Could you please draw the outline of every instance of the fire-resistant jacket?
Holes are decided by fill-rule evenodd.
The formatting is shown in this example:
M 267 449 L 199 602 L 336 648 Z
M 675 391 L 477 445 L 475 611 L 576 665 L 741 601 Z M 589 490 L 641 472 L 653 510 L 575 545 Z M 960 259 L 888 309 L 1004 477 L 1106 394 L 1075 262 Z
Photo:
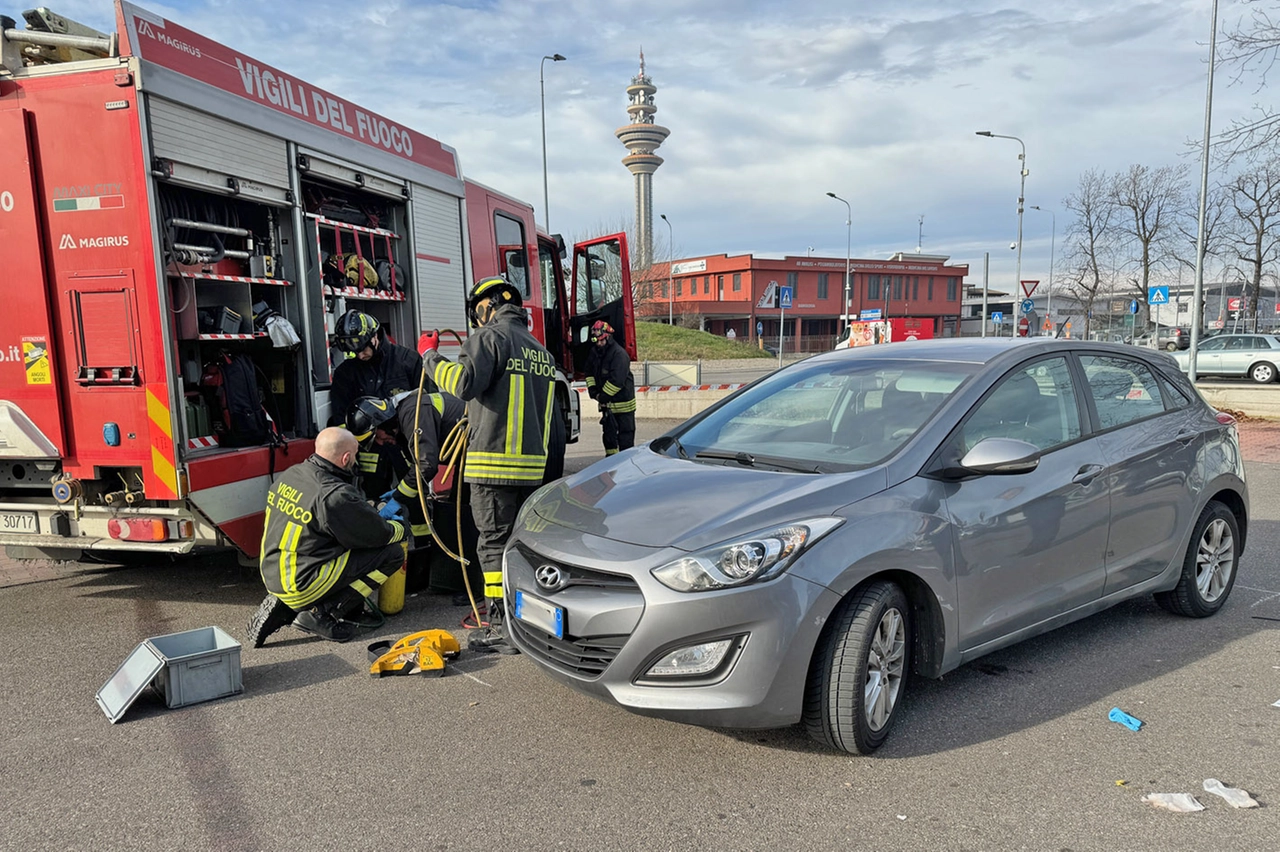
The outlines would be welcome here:
M 441 445 L 465 414 L 465 403 L 453 395 L 440 392 L 423 394 L 419 406 L 418 395 L 416 391 L 403 394 L 393 399 L 399 430 L 396 443 L 404 456 L 407 470 L 396 488 L 402 502 L 415 500 L 421 488 L 429 486 L 439 467 Z
M 528 331 L 525 311 L 520 306 L 505 304 L 496 309 L 491 320 L 468 336 L 456 364 L 430 350 L 425 365 L 440 389 L 467 401 L 470 436 L 464 471 L 466 482 L 491 485 L 537 485 L 542 483 L 547 461 L 547 446 L 555 402 L 553 387 L 556 368 L 551 355 Z
M 369 362 L 352 357 L 345 360 L 334 370 L 330 392 L 332 423 L 337 425 L 343 421 L 350 406 L 361 396 L 375 396 L 387 398 L 410 390 L 417 391 L 423 360 L 415 351 L 389 342 L 384 335 Z
M 268 491 L 260 569 L 266 589 L 296 611 L 308 608 L 326 596 L 340 580 L 352 550 L 378 548 L 405 540 L 406 524 L 382 519 L 353 482 L 353 476 L 320 456 L 314 455 L 284 472 Z
M 605 344 L 593 346 L 587 360 L 585 383 L 590 397 L 597 400 L 609 411 L 615 414 L 634 413 L 637 409 L 634 381 L 630 368 L 630 360 L 624 348 L 610 336 Z

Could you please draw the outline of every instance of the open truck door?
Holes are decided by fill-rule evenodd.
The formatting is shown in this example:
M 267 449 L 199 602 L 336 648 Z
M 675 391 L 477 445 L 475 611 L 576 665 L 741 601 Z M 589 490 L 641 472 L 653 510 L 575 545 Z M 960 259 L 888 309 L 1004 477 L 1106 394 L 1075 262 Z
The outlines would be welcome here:
M 608 322 L 615 330 L 614 338 L 625 350 L 632 361 L 637 359 L 635 327 L 629 256 L 625 233 L 618 233 L 575 244 L 573 267 L 573 292 L 570 307 L 570 343 L 576 379 L 581 379 L 591 347 L 590 328 L 598 319 Z

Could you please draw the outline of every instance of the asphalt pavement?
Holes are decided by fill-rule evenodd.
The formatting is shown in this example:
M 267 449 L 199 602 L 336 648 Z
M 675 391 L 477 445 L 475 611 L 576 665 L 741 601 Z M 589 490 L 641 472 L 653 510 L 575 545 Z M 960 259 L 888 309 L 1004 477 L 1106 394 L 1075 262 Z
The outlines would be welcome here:
M 442 679 L 368 677 L 365 644 L 426 628 L 456 629 L 465 611 L 446 596 L 416 595 L 383 629 L 346 645 L 331 645 L 287 628 L 262 649 L 242 649 L 244 694 L 172 711 L 148 693 L 114 726 L 94 703 L 94 693 L 144 637 L 217 624 L 242 640 L 245 621 L 263 595 L 256 571 L 217 556 L 146 567 L 63 567 L 48 579 L 0 588 L 0 682 L 4 685 L 1 849 L 416 849 L 724 850 L 825 849 L 1070 850 L 1275 849 L 1280 832 L 1280 653 L 1280 463 L 1250 462 L 1253 517 L 1238 580 L 1227 607 L 1210 620 L 1175 618 L 1143 598 L 967 665 L 937 681 L 914 681 L 890 742 L 872 758 L 825 751 L 798 729 L 767 731 L 710 730 L 643 718 L 574 693 L 545 677 L 525 657 L 461 657 Z M 1148 792 L 1192 792 L 1207 809 L 1190 815 L 1158 811 L 1140 800 Z M 1247 789 L 1263 807 L 1237 811 L 1200 789 L 1206 777 Z M 568 468 L 577 470 L 600 455 L 598 428 L 588 423 L 582 441 L 569 449 Z M 1107 720 L 1114 705 L 1145 721 L 1138 733 Z M 641 421 L 640 440 L 662 433 L 673 423 Z

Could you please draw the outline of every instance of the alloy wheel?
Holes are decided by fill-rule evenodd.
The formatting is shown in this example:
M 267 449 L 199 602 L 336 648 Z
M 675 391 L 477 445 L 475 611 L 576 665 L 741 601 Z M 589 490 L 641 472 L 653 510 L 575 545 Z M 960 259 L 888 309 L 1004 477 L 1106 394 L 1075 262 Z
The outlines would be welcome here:
M 898 609 L 890 608 L 884 612 L 877 627 L 868 652 L 867 678 L 864 693 L 864 708 L 868 724 L 872 730 L 879 731 L 884 727 L 892 715 L 900 694 L 906 662 L 905 657 L 906 637 L 904 620 Z
M 1228 585 L 1235 566 L 1234 541 L 1230 527 L 1222 518 L 1215 518 L 1206 528 L 1199 542 L 1196 558 L 1196 585 L 1203 600 L 1207 603 L 1212 603 L 1222 596 Z

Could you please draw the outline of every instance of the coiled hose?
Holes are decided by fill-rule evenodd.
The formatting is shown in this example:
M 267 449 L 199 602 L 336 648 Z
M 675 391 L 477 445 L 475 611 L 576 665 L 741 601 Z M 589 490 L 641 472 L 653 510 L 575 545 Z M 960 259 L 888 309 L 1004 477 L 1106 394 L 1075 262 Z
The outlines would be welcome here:
M 418 497 L 424 520 L 436 545 L 447 555 L 459 563 L 476 627 L 484 627 L 470 582 L 467 561 L 463 555 L 462 519 L 463 469 L 469 436 L 469 421 L 463 416 L 440 445 L 439 462 L 445 463 L 444 474 L 446 479 L 454 470 L 456 514 L 456 528 L 458 553 L 454 553 L 440 538 L 431 519 L 426 503 L 426 493 L 430 483 L 418 483 Z M 425 386 L 426 372 L 425 366 L 420 375 L 414 426 L 413 457 L 415 468 L 419 470 L 420 450 L 419 444 L 422 397 Z M 438 333 L 452 335 L 461 347 L 464 341 L 459 333 L 451 329 L 443 329 Z

